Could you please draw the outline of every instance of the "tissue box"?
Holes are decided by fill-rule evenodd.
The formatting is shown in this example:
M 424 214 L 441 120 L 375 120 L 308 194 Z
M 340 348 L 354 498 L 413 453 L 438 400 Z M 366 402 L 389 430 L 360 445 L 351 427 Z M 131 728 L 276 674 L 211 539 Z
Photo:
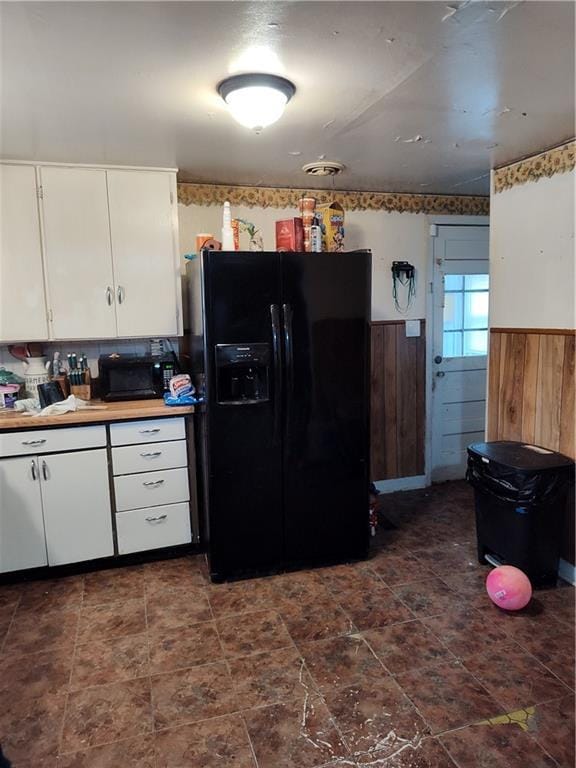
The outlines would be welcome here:
M 303 222 L 301 217 L 296 217 L 291 219 L 276 221 L 276 251 L 291 251 L 300 252 L 304 250 L 304 245 Z

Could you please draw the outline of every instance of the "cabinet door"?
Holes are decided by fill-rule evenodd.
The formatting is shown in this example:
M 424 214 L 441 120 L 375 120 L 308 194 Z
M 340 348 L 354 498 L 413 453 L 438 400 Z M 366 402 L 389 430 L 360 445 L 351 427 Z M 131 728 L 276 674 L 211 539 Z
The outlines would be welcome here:
M 35 456 L 0 460 L 0 573 L 42 566 L 47 564 L 47 558 L 40 486 L 38 471 L 38 461 Z
M 55 339 L 87 339 L 116 337 L 116 325 L 106 179 L 105 170 L 75 168 L 41 167 L 41 178 L 43 193 L 42 205 L 49 306 L 52 311 L 52 334 Z
M 110 213 L 110 222 L 114 271 L 116 282 L 116 303 L 118 335 L 122 337 L 147 336 L 169 336 L 178 334 L 178 309 L 177 292 L 180 280 L 176 256 L 175 236 L 171 196 L 172 174 L 164 172 L 111 170 L 107 172 Z
M 112 529 L 107 458 L 105 449 L 50 455 L 39 458 L 46 537 L 49 566 L 83 561 L 112 555 L 114 551 Z
M 35 168 L 31 166 L 17 165 L 1 165 L 0 171 L 0 342 L 44 340 L 48 338 L 48 329 L 40 235 L 40 229 Z

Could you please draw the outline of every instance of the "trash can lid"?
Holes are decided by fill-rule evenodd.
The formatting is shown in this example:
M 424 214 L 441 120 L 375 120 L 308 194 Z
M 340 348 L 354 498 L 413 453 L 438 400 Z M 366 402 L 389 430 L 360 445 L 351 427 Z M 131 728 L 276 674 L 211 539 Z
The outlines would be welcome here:
M 574 461 L 570 458 L 557 452 L 535 445 L 514 441 L 492 441 L 494 442 L 474 443 L 467 448 L 469 453 L 514 469 L 529 471 L 555 469 L 574 466 Z

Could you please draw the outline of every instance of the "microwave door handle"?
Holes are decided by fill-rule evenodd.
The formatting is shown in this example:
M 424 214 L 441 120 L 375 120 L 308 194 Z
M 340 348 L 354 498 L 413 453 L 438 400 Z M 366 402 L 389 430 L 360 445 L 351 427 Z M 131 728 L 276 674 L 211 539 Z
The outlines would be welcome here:
M 273 389 L 274 387 L 273 410 L 273 445 L 279 445 L 280 441 L 281 419 L 282 379 L 282 366 L 280 344 L 280 314 L 278 305 L 272 304 L 270 308 L 274 371 Z

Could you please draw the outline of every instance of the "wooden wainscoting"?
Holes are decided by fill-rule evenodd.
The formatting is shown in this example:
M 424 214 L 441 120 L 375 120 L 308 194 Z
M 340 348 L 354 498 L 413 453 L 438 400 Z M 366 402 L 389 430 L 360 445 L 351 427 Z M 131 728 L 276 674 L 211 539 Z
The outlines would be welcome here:
M 425 321 L 421 320 L 421 333 L 419 337 L 406 337 L 404 320 L 398 321 L 376 321 L 372 323 L 371 342 L 371 478 L 376 481 L 424 474 L 425 393 L 426 348 L 425 333 Z
M 490 336 L 487 440 L 517 440 L 542 446 L 562 453 L 576 459 L 575 434 L 575 359 L 576 331 L 561 329 L 493 329 Z M 575 564 L 574 539 L 574 500 L 568 506 L 564 532 L 562 558 Z

